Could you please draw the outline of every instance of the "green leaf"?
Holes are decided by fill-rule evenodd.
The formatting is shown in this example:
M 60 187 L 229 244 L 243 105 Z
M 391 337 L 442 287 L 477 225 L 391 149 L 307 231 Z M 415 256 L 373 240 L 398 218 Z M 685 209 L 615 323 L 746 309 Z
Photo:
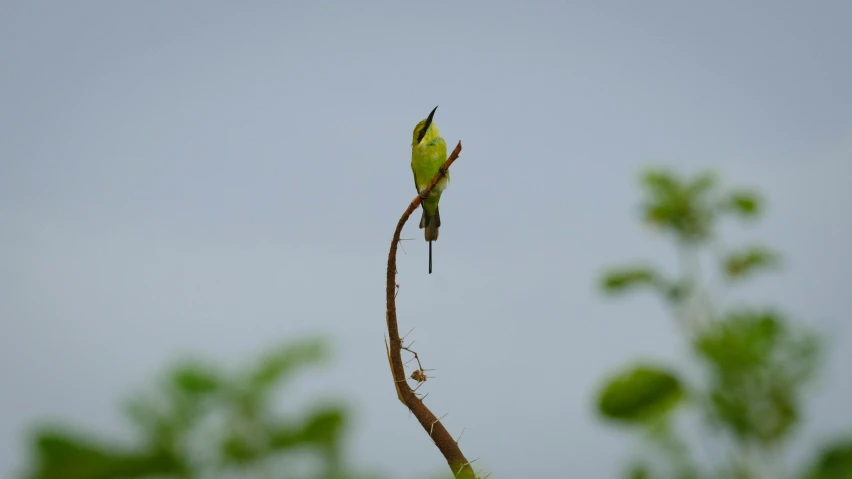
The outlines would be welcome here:
M 345 424 L 345 411 L 338 407 L 328 407 L 313 412 L 301 427 L 285 423 L 280 424 L 272 428 L 270 434 L 270 447 L 276 450 L 288 449 L 306 445 L 334 446 L 342 439 L 342 434 Z
M 646 267 L 630 267 L 616 270 L 606 273 L 602 279 L 601 284 L 604 291 L 608 293 L 618 293 L 623 292 L 635 287 L 653 285 L 658 281 L 658 275 L 652 268 Z
M 731 253 L 724 261 L 724 270 L 726 275 L 730 278 L 741 278 L 745 277 L 756 270 L 768 268 L 777 265 L 780 259 L 778 254 L 762 246 L 752 246 L 740 251 Z
M 643 464 L 636 464 L 629 469 L 627 473 L 627 479 L 650 479 L 651 477 L 648 466 Z
M 334 445 L 340 440 L 342 431 L 345 424 L 345 417 L 342 409 L 334 407 L 314 412 L 304 427 L 302 433 L 303 439 L 308 442 L 325 445 Z
M 617 374 L 608 381 L 599 396 L 598 407 L 601 414 L 610 419 L 630 423 L 639 423 L 649 421 L 666 414 L 676 406 L 683 397 L 684 392 L 680 382 L 674 374 L 659 368 L 647 365 L 640 365 Z
M 675 194 L 680 188 L 680 181 L 674 173 L 660 169 L 652 169 L 647 171 L 642 175 L 641 180 L 642 184 L 655 193 L 659 195 L 668 195 Z
M 809 473 L 804 476 L 807 479 L 841 479 L 852 478 L 852 438 L 847 440 L 838 442 L 823 449 L 817 461 L 813 464 Z
M 325 344 L 320 340 L 306 341 L 290 344 L 265 355 L 258 366 L 250 375 L 250 381 L 252 388 L 265 389 L 284 379 L 294 370 L 308 364 L 318 362 L 326 356 Z
M 35 438 L 35 469 L 25 476 L 30 479 L 88 479 L 141 478 L 160 475 L 161 476 L 179 473 L 183 470 L 181 465 L 173 458 L 161 452 L 133 452 L 123 451 L 99 443 L 78 433 L 73 433 L 54 428 L 39 431 Z
M 213 368 L 198 362 L 187 362 L 176 367 L 171 374 L 171 383 L 179 390 L 186 393 L 196 395 L 204 395 L 212 393 L 216 391 L 220 388 L 222 381 L 219 374 Z
M 642 204 L 644 220 L 661 229 L 674 233 L 676 237 L 682 241 L 694 243 L 707 239 L 711 235 L 714 219 L 714 212 L 707 195 L 715 184 L 715 176 L 710 172 L 701 173 L 693 180 L 680 180 L 672 173 L 659 170 L 653 170 L 643 174 L 642 183 L 646 190 L 646 196 Z
M 729 194 L 727 198 L 722 205 L 723 210 L 731 211 L 744 218 L 751 218 L 759 215 L 761 206 L 759 197 L 756 193 L 748 191 L 737 191 Z

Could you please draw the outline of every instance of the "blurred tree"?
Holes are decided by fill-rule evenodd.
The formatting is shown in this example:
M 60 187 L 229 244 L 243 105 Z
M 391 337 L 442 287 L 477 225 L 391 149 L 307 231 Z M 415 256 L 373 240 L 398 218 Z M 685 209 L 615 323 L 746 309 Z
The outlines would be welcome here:
M 326 349 L 321 341 L 305 340 L 280 347 L 266 353 L 251 367 L 230 374 L 203 361 L 183 361 L 173 367 L 157 388 L 133 398 L 125 411 L 135 426 L 137 446 L 119 446 L 116 441 L 98 440 L 86 434 L 67 427 L 43 426 L 36 428 L 32 445 L 31 463 L 25 479 L 234 478 L 287 478 L 304 477 L 331 479 L 358 477 L 343 462 L 341 449 L 346 416 L 345 408 L 335 403 L 316 403 L 296 419 L 283 418 L 273 411 L 273 396 L 297 372 L 317 363 L 326 356 Z
M 609 296 L 642 289 L 658 293 L 680 326 L 706 378 L 687 381 L 688 374 L 669 367 L 641 363 L 609 377 L 598 394 L 598 411 L 605 419 L 638 429 L 656 454 L 635 463 L 626 471 L 629 478 L 710 478 L 775 479 L 800 477 L 804 479 L 852 479 L 852 441 L 827 445 L 807 471 L 800 473 L 781 471 L 777 460 L 799 421 L 803 394 L 818 365 L 819 342 L 816 336 L 770 308 L 725 309 L 712 296 L 712 289 L 699 268 L 706 256 L 717 266 L 722 286 L 734 287 L 747 278 L 778 265 L 779 255 L 764 245 L 752 245 L 728 251 L 721 248 L 716 225 L 722 219 L 756 220 L 760 216 L 762 203 L 758 195 L 748 190 L 722 191 L 712 173 L 702 173 L 691 179 L 681 178 L 669 171 L 654 170 L 641 177 L 644 194 L 641 209 L 645 221 L 675 241 L 680 267 L 677 275 L 668 275 L 646 264 L 614 268 L 603 276 L 600 285 Z M 673 426 L 675 412 L 682 409 L 700 413 L 705 419 L 703 425 L 721 434 L 721 439 L 735 446 L 731 455 L 704 466 L 694 459 L 693 444 L 681 437 Z M 720 436 L 700 431 L 701 441 Z

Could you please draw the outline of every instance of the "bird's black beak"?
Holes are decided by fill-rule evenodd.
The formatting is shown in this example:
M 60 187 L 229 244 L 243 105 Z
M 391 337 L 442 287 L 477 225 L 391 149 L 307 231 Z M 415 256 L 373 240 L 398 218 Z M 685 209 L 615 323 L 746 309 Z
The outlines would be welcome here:
M 418 141 L 417 139 L 418 144 L 424 137 L 426 133 L 432 122 L 434 114 L 438 106 L 436 106 L 430 113 L 427 118 L 424 126 L 418 135 Z
M 424 130 L 428 129 L 431 124 L 432 123 L 434 114 L 438 107 L 437 105 L 430 113 L 427 118 L 426 121 L 425 125 Z

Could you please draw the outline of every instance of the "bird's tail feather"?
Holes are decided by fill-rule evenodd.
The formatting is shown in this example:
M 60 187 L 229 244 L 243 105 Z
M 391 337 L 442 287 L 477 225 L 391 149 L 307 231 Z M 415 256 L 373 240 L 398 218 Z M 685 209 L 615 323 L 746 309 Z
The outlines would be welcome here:
M 429 275 L 432 271 L 432 241 L 436 241 L 438 239 L 440 223 L 440 215 L 437 206 L 434 215 L 429 215 L 424 208 L 423 210 L 419 227 L 424 230 L 425 228 L 424 235 L 425 240 L 429 242 Z
M 420 230 L 425 228 L 424 235 L 426 241 L 437 241 L 439 233 L 439 228 L 441 224 L 439 209 L 436 207 L 434 215 L 429 215 L 425 209 L 423 210 L 419 226 Z

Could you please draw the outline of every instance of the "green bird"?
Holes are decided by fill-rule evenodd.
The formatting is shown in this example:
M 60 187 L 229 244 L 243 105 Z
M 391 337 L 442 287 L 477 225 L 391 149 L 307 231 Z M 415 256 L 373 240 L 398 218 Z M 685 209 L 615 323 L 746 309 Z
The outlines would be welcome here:
M 412 154 L 411 164 L 416 188 L 421 197 L 422 215 L 419 226 L 420 229 L 425 229 L 424 234 L 425 240 L 429 242 L 429 274 L 432 274 L 432 241 L 437 241 L 441 222 L 438 207 L 441 195 L 449 180 L 449 172 L 445 172 L 443 177 L 435 186 L 427 197 L 423 197 L 421 193 L 431 182 L 441 169 L 443 164 L 447 158 L 447 147 L 444 139 L 440 136 L 439 131 L 433 120 L 437 105 L 425 119 L 420 121 L 413 130 Z

